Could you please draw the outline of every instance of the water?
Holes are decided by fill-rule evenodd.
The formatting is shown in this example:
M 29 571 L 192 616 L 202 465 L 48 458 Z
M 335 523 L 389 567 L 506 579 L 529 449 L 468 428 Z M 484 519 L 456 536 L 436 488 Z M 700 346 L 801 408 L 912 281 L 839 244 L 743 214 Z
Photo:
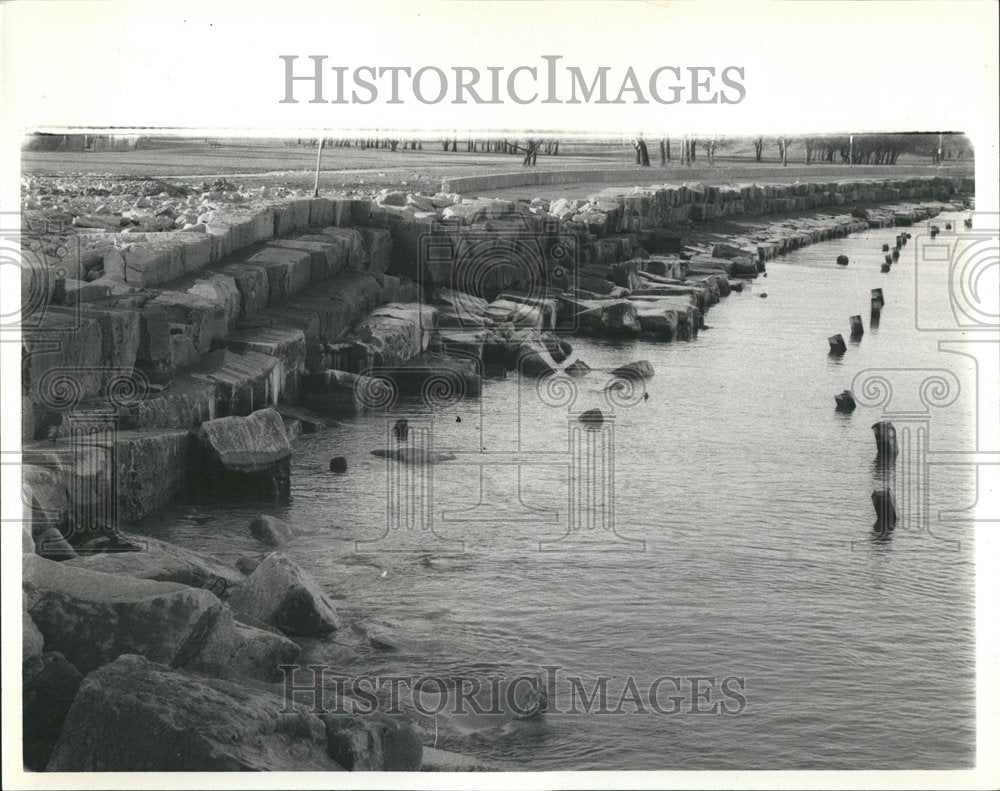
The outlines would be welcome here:
M 884 229 L 806 248 L 768 265 L 768 276 L 717 304 L 706 317 L 711 328 L 690 344 L 616 343 L 575 339 L 575 350 L 595 371 L 581 382 L 575 411 L 601 405 L 605 370 L 632 359 L 649 359 L 656 369 L 647 400 L 616 411 L 614 422 L 615 536 L 598 552 L 538 549 L 568 530 L 567 411 L 542 404 L 532 382 L 487 381 L 480 401 L 466 400 L 435 417 L 434 446 L 461 452 L 459 460 L 434 466 L 432 511 L 438 538 L 427 556 L 403 551 L 397 534 L 377 541 L 386 531 L 387 462 L 368 454 L 387 443 L 385 421 L 371 416 L 297 440 L 291 504 L 270 510 L 306 532 L 288 551 L 335 597 L 346 622 L 369 616 L 393 620 L 402 646 L 394 653 L 358 649 L 356 656 L 314 646 L 309 656 L 330 657 L 344 673 L 502 677 L 558 666 L 558 706 L 566 710 L 567 676 L 580 676 L 588 689 L 608 675 L 609 708 L 614 710 L 630 675 L 643 695 L 656 677 L 714 677 L 709 702 L 738 708 L 719 691 L 723 677 L 744 678 L 746 705 L 739 714 L 694 714 L 689 684 L 661 686 L 660 707 L 670 713 L 669 694 L 685 696 L 679 713 L 554 714 L 534 723 L 447 715 L 418 718 L 436 744 L 524 769 L 958 768 L 974 762 L 974 636 L 972 531 L 965 523 L 935 524 L 933 533 L 903 524 L 886 540 L 874 534 L 870 493 L 882 478 L 874 462 L 874 406 L 838 415 L 832 398 L 864 368 L 949 368 L 966 386 L 952 405 L 932 412 L 932 450 L 967 448 L 975 409 L 972 360 L 937 350 L 937 336 L 915 330 L 913 240 L 889 274 L 879 273 L 882 242 L 891 243 L 899 229 Z M 228 559 L 261 551 L 245 526 L 259 507 L 201 506 L 175 507 L 146 526 L 149 532 Z M 935 468 L 925 491 L 931 512 L 969 507 L 975 500 L 975 481 L 963 467 Z M 827 356 L 827 336 L 849 332 L 848 316 L 862 313 L 867 332 L 840 360 Z M 519 468 L 476 464 L 497 451 L 518 451 L 541 451 L 537 466 Z M 878 329 L 868 328 L 869 290 L 882 286 L 887 300 Z M 340 477 L 326 471 L 331 455 L 347 455 L 351 471 Z M 848 268 L 834 264 L 839 252 L 850 256 Z M 948 312 L 944 292 L 933 309 Z

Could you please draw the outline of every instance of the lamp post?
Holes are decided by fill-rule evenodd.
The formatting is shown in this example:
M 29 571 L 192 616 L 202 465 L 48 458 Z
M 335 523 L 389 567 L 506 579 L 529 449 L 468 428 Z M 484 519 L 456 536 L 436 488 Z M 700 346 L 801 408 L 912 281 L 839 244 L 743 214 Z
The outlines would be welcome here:
M 320 135 L 317 153 L 316 167 L 313 196 L 315 198 L 319 198 L 319 184 L 321 161 L 322 153 L 324 145 L 324 136 Z

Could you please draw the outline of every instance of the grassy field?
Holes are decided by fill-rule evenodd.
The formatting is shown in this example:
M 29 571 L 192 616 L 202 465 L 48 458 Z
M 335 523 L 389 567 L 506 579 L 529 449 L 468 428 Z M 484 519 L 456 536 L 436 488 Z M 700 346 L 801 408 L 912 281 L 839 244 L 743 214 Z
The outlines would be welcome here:
M 106 152 L 30 151 L 22 152 L 22 174 L 35 177 L 95 176 L 161 178 L 181 181 L 211 179 L 224 176 L 250 186 L 281 186 L 312 189 L 316 159 L 315 146 L 300 146 L 279 141 L 158 138 L 139 150 Z M 831 180 L 849 178 L 880 178 L 973 172 L 973 160 L 948 160 L 943 168 L 936 168 L 927 157 L 904 156 L 893 166 L 849 166 L 841 164 L 804 164 L 802 147 L 790 149 L 789 165 L 782 167 L 775 145 L 765 148 L 763 162 L 756 162 L 746 145 L 737 141 L 721 146 L 711 167 L 701 157 L 689 168 L 675 160 L 661 167 L 655 141 L 650 141 L 652 166 L 644 169 L 634 165 L 634 151 L 630 144 L 563 142 L 558 156 L 538 155 L 537 169 L 635 168 L 635 175 L 621 178 L 620 185 L 691 181 L 719 183 L 757 181 Z M 438 191 L 443 177 L 515 172 L 522 169 L 521 156 L 492 153 L 466 153 L 461 140 L 458 152 L 444 152 L 440 141 L 427 141 L 421 150 L 400 150 L 327 147 L 323 153 L 320 186 L 324 192 L 338 191 L 373 192 L 386 187 L 402 187 L 412 191 Z M 583 197 L 611 185 L 604 183 L 531 188 L 532 197 Z M 511 197 L 525 193 L 525 187 L 487 193 Z

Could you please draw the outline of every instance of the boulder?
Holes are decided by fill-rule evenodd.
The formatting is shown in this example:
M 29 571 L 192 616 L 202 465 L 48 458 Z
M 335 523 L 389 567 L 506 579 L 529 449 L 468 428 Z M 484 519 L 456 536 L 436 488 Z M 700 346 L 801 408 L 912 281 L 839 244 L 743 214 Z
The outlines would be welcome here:
M 593 408 L 585 411 L 578 416 L 578 421 L 588 426 L 598 427 L 604 423 L 604 415 L 601 409 L 597 408 Z
M 339 622 L 331 602 L 312 578 L 283 555 L 275 553 L 267 557 L 241 586 L 234 591 L 230 602 L 233 612 L 248 623 L 272 626 L 291 636 L 322 636 L 339 628 Z
M 247 625 L 234 620 L 231 613 L 227 611 L 224 615 L 224 627 L 217 630 L 207 639 L 198 656 L 188 667 L 220 677 L 249 678 L 266 682 L 280 681 L 282 677 L 280 666 L 294 663 L 301 652 L 300 647 L 293 641 L 276 632 Z
M 328 755 L 341 766 L 350 771 L 417 771 L 421 768 L 423 749 L 419 735 L 412 725 L 403 718 L 374 713 L 369 715 L 345 714 L 323 714 L 322 718 L 326 729 Z
M 64 721 L 71 707 L 84 677 L 60 652 L 49 652 L 23 665 L 22 721 L 23 725 L 23 758 L 25 768 L 31 771 L 43 771 L 50 760 L 53 750 L 62 730 Z
M 342 768 L 327 754 L 326 728 L 319 718 L 272 692 L 196 673 L 180 672 L 142 657 L 126 655 L 90 674 L 84 681 L 66 719 L 61 736 L 47 768 L 51 771 L 336 771 Z
M 596 335 L 631 335 L 641 331 L 636 305 L 625 299 L 619 300 L 604 300 L 585 303 L 588 307 L 576 315 L 581 330 Z
M 214 590 L 219 587 L 218 581 L 222 580 L 226 587 L 243 582 L 244 576 L 236 568 L 213 557 L 200 554 L 176 545 L 156 539 L 122 533 L 120 538 L 137 547 L 139 551 L 123 551 L 105 552 L 69 560 L 66 565 L 89 571 L 123 575 L 141 579 L 178 583 L 196 588 L 209 587 Z
M 266 544 L 273 545 L 287 544 L 296 538 L 296 531 L 286 523 L 274 517 L 260 513 L 250 522 L 249 529 L 251 535 Z
M 357 415 L 379 406 L 388 406 L 393 397 L 392 385 L 381 378 L 360 375 L 340 370 L 330 369 L 317 373 L 308 375 L 305 379 L 303 401 L 308 408 L 327 414 L 346 415 Z
M 614 369 L 610 372 L 610 376 L 614 378 L 631 379 L 645 379 L 652 378 L 654 374 L 653 365 L 647 360 L 639 360 L 624 365 Z
M 212 593 L 176 583 L 137 579 L 72 567 L 27 554 L 23 558 L 23 583 L 26 608 L 42 635 L 47 650 L 59 652 L 85 674 L 125 653 L 136 653 L 170 665 L 183 666 L 196 660 L 200 650 L 215 630 L 225 626 L 223 605 Z
M 44 638 L 31 617 L 27 612 L 22 612 L 22 661 L 25 662 L 30 659 L 40 657 L 44 647 Z
M 280 413 L 272 409 L 262 409 L 246 417 L 225 417 L 203 423 L 198 431 L 204 477 L 209 483 L 243 492 L 261 494 L 276 499 L 287 497 L 289 492 L 289 464 L 291 449 Z

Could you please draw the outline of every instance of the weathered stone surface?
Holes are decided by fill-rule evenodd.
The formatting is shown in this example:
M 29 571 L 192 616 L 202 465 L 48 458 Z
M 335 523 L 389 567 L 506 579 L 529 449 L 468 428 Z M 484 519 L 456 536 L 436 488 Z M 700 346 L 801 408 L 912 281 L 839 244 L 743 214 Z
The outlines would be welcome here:
M 22 717 L 23 729 L 23 756 L 25 768 L 32 771 L 43 771 L 48 763 L 63 726 L 64 721 L 76 696 L 83 679 L 79 671 L 58 652 L 48 652 L 24 664 L 23 669 Z
M 36 658 L 41 656 L 44 645 L 44 638 L 27 611 L 22 611 L 22 662 L 26 661 L 32 658 Z
M 392 399 L 392 390 L 384 379 L 359 375 L 339 370 L 327 370 L 322 372 L 308 375 L 305 380 L 303 404 L 309 408 L 325 414 L 352 415 L 360 414 L 381 404 L 386 406 Z
M 213 414 L 224 416 L 244 416 L 276 402 L 283 392 L 285 382 L 283 376 L 284 368 L 276 358 L 267 354 L 248 349 L 239 353 L 224 349 L 217 349 L 201 357 L 190 373 L 191 378 L 212 384 L 215 394 Z
M 67 565 L 86 570 L 165 582 L 174 582 L 197 588 L 209 587 L 221 580 L 230 586 L 244 581 L 244 575 L 232 566 L 213 557 L 200 554 L 176 545 L 153 538 L 127 534 L 121 534 L 130 543 L 138 547 L 139 551 L 100 553 L 68 561 Z
M 215 630 L 207 637 L 196 658 L 188 664 L 188 668 L 227 678 L 249 678 L 266 682 L 274 682 L 282 679 L 281 665 L 294 663 L 302 650 L 296 643 L 277 632 L 247 625 L 236 621 L 228 610 L 223 613 L 219 628 Z
M 577 314 L 580 329 L 593 334 L 622 335 L 633 334 L 642 331 L 635 305 L 627 299 L 620 300 L 593 301 L 585 304 L 586 308 Z
M 496 771 L 500 768 L 480 759 L 457 753 L 436 748 L 424 746 L 422 753 L 421 771 L 428 772 L 465 772 Z
M 231 607 L 238 617 L 254 624 L 258 623 L 275 627 L 291 636 L 321 636 L 338 629 L 339 622 L 331 602 L 311 577 L 280 553 L 274 553 L 264 560 L 242 586 L 233 591 Z
M 48 769 L 52 771 L 335 771 L 342 768 L 327 755 L 325 726 L 320 719 L 293 705 L 292 713 L 279 695 L 237 683 L 188 672 L 180 672 L 138 656 L 123 656 L 86 677 L 70 710 Z
M 271 545 L 277 545 L 289 543 L 295 539 L 297 535 L 296 531 L 288 524 L 274 517 L 264 514 L 260 514 L 250 521 L 249 531 L 253 536 L 264 543 Z
M 272 409 L 262 409 L 246 417 L 226 417 L 203 423 L 198 432 L 203 470 L 210 484 L 218 484 L 224 487 L 257 492 L 258 496 L 277 498 L 286 497 L 289 489 L 289 462 L 291 450 L 280 414 Z
M 349 771 L 417 771 L 421 768 L 423 748 L 419 735 L 412 725 L 403 718 L 376 713 L 364 716 L 352 714 L 323 714 L 322 718 L 326 729 L 328 755 Z
M 270 245 L 247 259 L 249 264 L 261 266 L 268 273 L 269 292 L 268 305 L 281 305 L 293 295 L 305 288 L 309 284 L 312 274 L 312 257 L 311 252 Z
M 33 555 L 23 555 L 23 583 L 27 610 L 43 636 L 47 650 L 60 652 L 82 672 L 87 673 L 125 653 L 137 653 L 167 664 L 182 666 L 194 661 L 208 638 L 222 623 L 224 609 L 220 601 L 209 592 L 175 583 L 153 581 L 91 571 L 53 562 Z
M 411 304 L 391 303 L 378 308 L 355 326 L 352 337 L 366 348 L 377 366 L 392 366 L 404 363 L 427 349 L 431 335 L 437 324 L 437 312 L 435 308 L 417 303 Z
M 58 561 L 64 561 L 76 557 L 76 552 L 60 531 L 54 527 L 47 527 L 36 535 L 34 549 L 35 553 L 42 557 Z

